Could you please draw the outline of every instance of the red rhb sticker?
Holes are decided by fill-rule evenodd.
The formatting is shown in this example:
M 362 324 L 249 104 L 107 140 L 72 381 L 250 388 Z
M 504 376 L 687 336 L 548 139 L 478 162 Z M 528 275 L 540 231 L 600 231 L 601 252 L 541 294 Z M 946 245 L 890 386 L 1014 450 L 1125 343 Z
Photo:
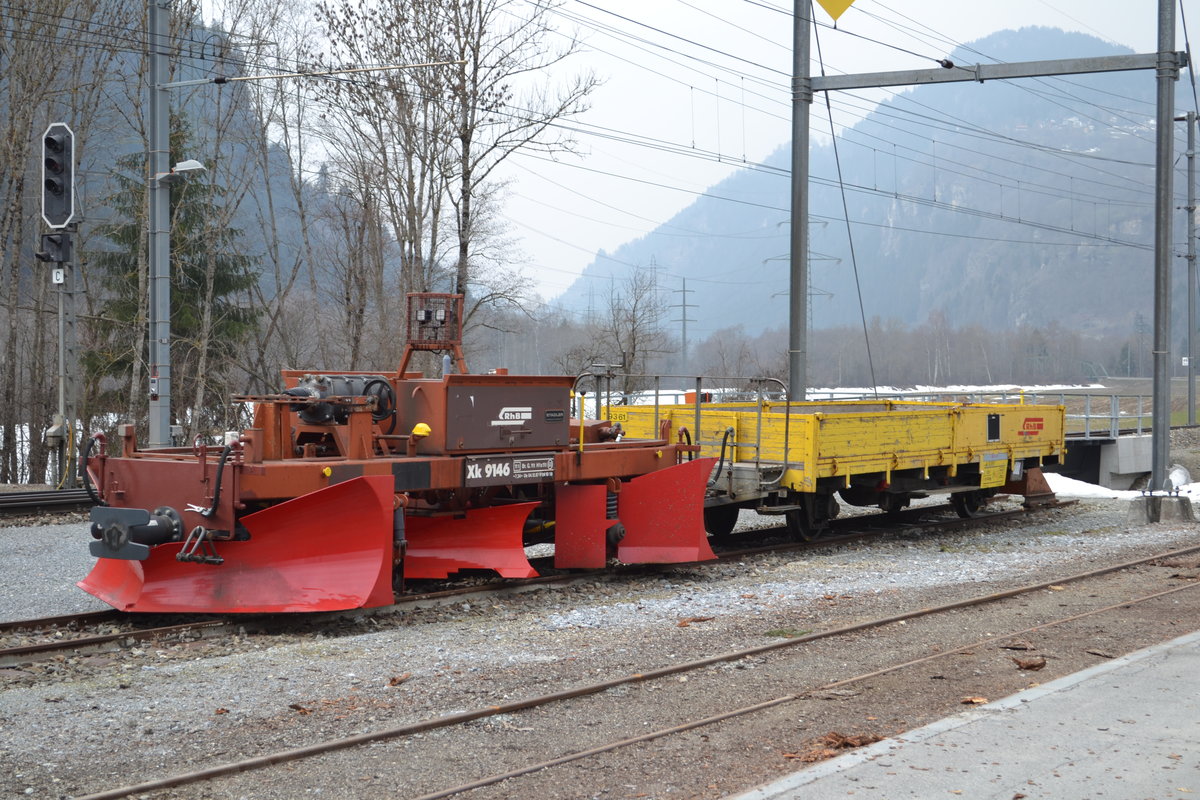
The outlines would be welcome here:
M 1025 418 L 1019 435 L 1026 436 L 1037 436 L 1044 428 L 1044 418 Z

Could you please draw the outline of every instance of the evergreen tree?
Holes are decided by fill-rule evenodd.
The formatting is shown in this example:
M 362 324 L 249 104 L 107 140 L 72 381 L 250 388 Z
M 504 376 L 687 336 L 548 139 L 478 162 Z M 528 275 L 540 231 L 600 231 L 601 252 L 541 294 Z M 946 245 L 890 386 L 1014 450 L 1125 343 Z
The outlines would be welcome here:
M 222 205 L 226 192 L 206 171 L 170 185 L 171 379 L 172 421 L 185 423 L 189 436 L 226 424 L 226 400 L 243 345 L 254 329 L 258 311 L 245 303 L 256 280 L 256 260 L 239 249 L 242 231 L 221 222 L 231 216 Z M 83 356 L 90 391 L 101 399 L 100 408 L 123 412 L 131 419 L 144 420 L 147 412 L 148 302 L 149 298 L 146 163 L 144 152 L 118 159 L 114 178 L 118 189 L 107 201 L 114 217 L 97 230 L 110 246 L 91 254 L 91 261 L 107 294 L 92 347 Z M 190 149 L 191 129 L 183 117 L 173 117 L 170 137 L 171 163 Z

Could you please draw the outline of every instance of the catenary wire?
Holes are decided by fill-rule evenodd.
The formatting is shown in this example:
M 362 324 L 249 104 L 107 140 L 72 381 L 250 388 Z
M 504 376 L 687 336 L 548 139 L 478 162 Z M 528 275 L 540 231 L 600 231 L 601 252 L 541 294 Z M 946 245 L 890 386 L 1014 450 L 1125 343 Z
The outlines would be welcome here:
M 825 93 L 825 98 L 839 191 L 845 225 L 848 246 L 861 320 L 863 340 L 871 385 L 877 399 L 878 395 L 877 381 L 874 368 L 871 341 L 866 315 L 862 287 L 852 229 L 842 170 L 838 139 L 833 116 L 832 106 L 829 100 L 829 93 Z M 824 62 L 821 44 L 821 38 L 819 28 L 814 35 L 821 72 L 824 76 Z M 801 287 L 807 297 L 809 287 Z M 807 253 L 801 257 L 807 258 Z

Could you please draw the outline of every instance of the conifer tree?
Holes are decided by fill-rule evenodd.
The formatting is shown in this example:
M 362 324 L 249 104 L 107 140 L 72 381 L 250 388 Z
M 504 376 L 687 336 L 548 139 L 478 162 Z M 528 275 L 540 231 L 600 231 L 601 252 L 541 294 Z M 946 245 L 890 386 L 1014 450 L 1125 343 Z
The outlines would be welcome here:
M 229 379 L 241 377 L 235 367 L 241 360 L 241 348 L 253 331 L 258 311 L 248 305 L 249 291 L 256 283 L 256 260 L 240 250 L 241 230 L 214 221 L 229 218 L 220 207 L 227 192 L 204 171 L 170 185 L 170 233 L 172 422 L 184 424 L 190 436 L 226 424 L 226 396 L 235 388 Z M 93 347 L 83 354 L 90 392 L 103 399 L 99 406 L 129 419 L 144 420 L 148 409 L 146 384 L 134 377 L 147 375 L 148 349 L 148 246 L 145 153 L 136 153 L 117 160 L 116 191 L 108 201 L 114 217 L 97 231 L 108 246 L 90 254 L 92 266 L 108 296 L 102 304 Z M 191 129 L 183 117 L 172 118 L 171 163 L 190 149 Z

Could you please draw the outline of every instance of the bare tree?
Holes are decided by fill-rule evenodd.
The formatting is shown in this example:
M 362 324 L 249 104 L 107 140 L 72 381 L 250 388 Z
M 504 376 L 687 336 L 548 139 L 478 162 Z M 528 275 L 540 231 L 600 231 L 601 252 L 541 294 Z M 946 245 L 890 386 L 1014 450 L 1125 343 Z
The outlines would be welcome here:
M 570 149 L 572 143 L 553 124 L 583 110 L 596 81 L 590 74 L 576 77 L 560 87 L 549 87 L 545 70 L 575 52 L 574 40 L 559 49 L 551 46 L 550 6 L 540 3 L 528 5 L 509 0 L 382 0 L 321 0 L 317 14 L 329 37 L 327 52 L 310 56 L 325 65 L 433 65 L 320 83 L 317 92 L 327 103 L 327 141 L 354 184 L 342 184 L 357 191 L 374 182 L 400 248 L 400 290 L 432 290 L 452 261 L 454 291 L 470 295 L 469 319 L 481 304 L 510 303 L 520 298 L 521 282 L 491 279 L 483 265 L 503 265 L 506 255 L 497 246 L 503 237 L 486 212 L 497 186 L 493 178 L 496 167 L 518 149 L 552 152 Z
M 106 82 L 115 59 L 111 31 L 126 29 L 128 13 L 116 0 L 17 0 L 6 5 L 4 33 L 0 36 L 0 163 L 5 166 L 0 172 L 0 315 L 4 322 L 0 376 L 0 482 L 25 481 L 41 482 L 46 476 L 47 454 L 43 436 L 56 403 L 54 349 L 59 339 L 55 330 L 54 293 L 49 292 L 44 269 L 35 269 L 32 255 L 42 228 L 39 211 L 42 133 L 50 120 L 66 120 L 76 133 L 76 154 L 86 148 L 98 105 L 106 99 Z M 76 170 L 76 187 L 86 187 L 86 175 Z M 76 268 L 86 277 L 86 266 L 77 259 Z M 47 57 L 48 52 L 59 52 L 61 57 Z
M 719 330 L 696 346 L 694 359 L 700 366 L 700 373 L 725 377 L 748 377 L 746 370 L 754 365 L 755 357 L 751 342 L 741 325 Z
M 313 91 L 323 104 L 321 135 L 332 157 L 328 162 L 332 180 L 340 191 L 372 194 L 385 212 L 399 246 L 399 298 L 407 291 L 430 291 L 443 245 L 443 212 L 451 163 L 446 118 L 436 98 L 447 91 L 435 69 L 415 67 L 314 82 Z M 367 65 L 417 65 L 438 61 L 440 51 L 435 2 L 402 3 L 392 0 L 376 3 L 363 0 L 323 0 L 317 4 L 317 19 L 328 35 L 326 52 L 310 51 L 306 58 L 324 67 Z
M 6 30 L 0 40 L 0 94 L 0 162 L 7 166 L 0 173 L 0 271 L 0 294 L 5 320 L 0 398 L 0 482 L 9 483 L 23 478 L 19 471 L 18 449 L 21 423 L 30 421 L 21 412 L 27 408 L 29 376 L 21 371 L 28 361 L 17 356 L 25 342 L 23 333 L 33 321 L 21 305 L 29 296 L 27 262 L 21 257 L 29 252 L 32 210 L 26 198 L 40 194 L 34 187 L 32 164 L 33 143 L 40 124 L 45 124 L 47 110 L 42 103 L 47 81 L 56 78 L 52 64 L 48 75 L 43 56 L 46 41 L 58 38 L 58 18 L 70 4 L 61 1 L 49 4 L 30 2 L 16 4 L 6 18 Z
M 247 148 L 253 151 L 256 175 L 262 177 L 251 186 L 245 201 L 251 205 L 261 236 L 260 279 L 252 289 L 254 306 L 260 311 L 260 325 L 255 329 L 253 345 L 245 351 L 242 364 L 251 392 L 268 391 L 277 388 L 279 368 L 308 363 L 324 340 L 311 322 L 320 316 L 315 309 L 299 315 L 298 311 L 318 302 L 319 278 L 314 257 L 312 198 L 323 194 L 329 181 L 323 176 L 313 179 L 314 100 L 309 82 L 298 80 L 266 80 L 246 83 L 240 101 L 254 113 L 262 127 Z M 314 34 L 314 23 L 307 5 L 284 4 L 269 0 L 222 0 L 215 9 L 242 59 L 260 73 L 291 73 L 302 67 L 301 53 Z
M 475 240 L 475 201 L 499 164 L 518 149 L 552 152 L 572 149 L 573 141 L 552 126 L 587 109 L 587 98 L 599 82 L 592 73 L 579 74 L 560 87 L 550 88 L 535 78 L 576 51 L 578 42 L 570 38 L 563 47 L 552 47 L 550 41 L 555 32 L 550 22 L 555 3 L 518 4 L 509 0 L 455 0 L 433 4 L 441 8 L 447 19 L 446 60 L 455 62 L 443 68 L 450 91 L 447 109 L 458 150 L 458 170 L 454 200 L 457 219 L 458 249 L 454 291 L 466 294 L 473 279 L 471 255 Z
M 370 337 L 369 321 L 380 309 L 389 305 L 384 288 L 389 256 L 395 252 L 394 244 L 381 210 L 379 193 L 374 186 L 365 186 L 360 192 L 338 191 L 331 193 L 322 201 L 317 213 L 322 234 L 318 242 L 318 252 L 324 275 L 322 297 L 327 297 L 335 325 L 343 334 L 336 339 L 341 346 L 335 356 L 342 369 L 368 369 L 367 357 L 381 354 L 369 351 L 376 337 Z M 390 353 L 395 359 L 399 353 Z
M 666 314 L 666 305 L 659 293 L 654 272 L 649 269 L 639 268 L 632 271 L 623 283 L 611 287 L 601 327 L 603 341 L 610 342 L 618 363 L 623 365 L 622 371 L 628 376 L 621 381 L 620 390 L 627 393 L 644 388 L 643 382 L 631 376 L 651 373 L 654 358 L 673 351 L 670 340 L 663 327 Z

